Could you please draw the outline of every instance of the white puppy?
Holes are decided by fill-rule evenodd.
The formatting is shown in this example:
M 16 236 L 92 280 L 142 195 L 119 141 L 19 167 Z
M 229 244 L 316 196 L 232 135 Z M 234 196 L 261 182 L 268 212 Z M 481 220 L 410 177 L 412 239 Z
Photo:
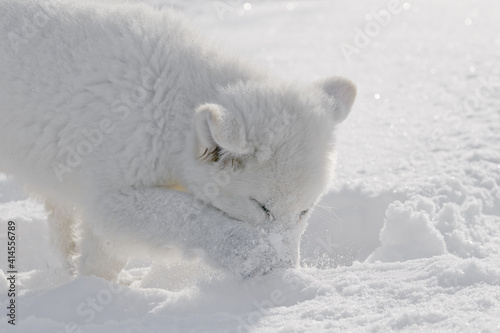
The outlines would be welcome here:
M 276 267 L 294 267 L 298 261 L 299 240 L 311 211 L 331 182 L 335 154 L 334 127 L 348 115 L 356 93 L 355 87 L 346 79 L 332 78 L 307 86 L 279 82 L 204 43 L 179 16 L 167 10 L 157 11 L 145 5 L 117 5 L 73 2 L 0 0 L 0 171 L 10 174 L 28 186 L 31 192 L 47 203 L 52 238 L 79 274 L 93 274 L 115 280 L 130 256 L 143 249 L 150 251 L 179 251 L 203 256 L 211 265 L 246 276 L 262 274 Z M 177 185 L 186 188 L 190 193 L 175 191 Z

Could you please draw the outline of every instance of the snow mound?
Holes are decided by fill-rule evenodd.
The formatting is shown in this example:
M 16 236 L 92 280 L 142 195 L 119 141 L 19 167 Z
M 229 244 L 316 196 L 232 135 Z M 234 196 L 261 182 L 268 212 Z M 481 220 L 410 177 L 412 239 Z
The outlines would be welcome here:
M 381 246 L 375 250 L 373 254 L 368 257 L 367 261 L 371 262 L 379 260 L 382 261 L 401 261 L 419 258 L 425 258 L 446 253 L 446 245 L 442 236 L 431 221 L 427 212 L 421 211 L 416 211 L 410 203 L 393 202 L 388 208 L 385 223 L 380 233 Z

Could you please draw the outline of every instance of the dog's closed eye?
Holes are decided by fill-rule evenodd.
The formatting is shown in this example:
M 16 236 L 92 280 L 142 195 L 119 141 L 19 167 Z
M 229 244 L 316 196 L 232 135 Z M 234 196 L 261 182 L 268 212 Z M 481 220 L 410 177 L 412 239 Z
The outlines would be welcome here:
M 275 218 L 273 214 L 265 205 L 261 203 L 257 200 L 253 198 L 250 199 L 255 202 L 264 213 L 272 220 Z

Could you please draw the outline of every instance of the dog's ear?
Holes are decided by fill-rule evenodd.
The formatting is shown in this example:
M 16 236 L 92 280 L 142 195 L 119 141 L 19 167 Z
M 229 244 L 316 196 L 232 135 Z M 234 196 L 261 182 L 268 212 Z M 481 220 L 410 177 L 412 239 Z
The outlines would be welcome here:
M 322 80 L 317 84 L 328 97 L 328 107 L 332 109 L 334 120 L 336 124 L 340 123 L 346 119 L 350 112 L 357 93 L 355 85 L 350 81 L 342 77 L 333 77 Z
M 211 160 L 215 161 L 219 160 L 217 156 L 223 153 L 228 153 L 233 156 L 237 156 L 247 154 L 251 152 L 250 147 L 246 139 L 246 132 L 242 117 L 237 112 L 230 112 L 221 106 L 216 104 L 204 104 L 197 108 L 195 113 L 194 122 L 199 144 L 205 152 L 214 153 Z

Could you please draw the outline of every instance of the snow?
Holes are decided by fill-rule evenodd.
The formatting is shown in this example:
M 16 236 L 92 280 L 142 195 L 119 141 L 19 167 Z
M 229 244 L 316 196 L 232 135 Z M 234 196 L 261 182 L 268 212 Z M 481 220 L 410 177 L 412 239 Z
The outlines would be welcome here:
M 345 75 L 358 85 L 358 96 L 351 116 L 339 127 L 337 177 L 331 192 L 315 210 L 302 241 L 302 269 L 241 282 L 207 268 L 201 263 L 156 263 L 139 257 L 128 265 L 123 284 L 116 284 L 94 277 L 71 278 L 49 246 L 46 215 L 41 204 L 26 197 L 13 180 L 0 175 L 0 240 L 6 242 L 6 221 L 16 220 L 18 239 L 18 328 L 7 325 L 6 310 L 0 312 L 0 331 L 39 332 L 245 332 L 428 331 L 500 332 L 500 23 L 500 3 L 493 1 L 456 2 L 408 1 L 393 11 L 389 1 L 353 2 L 345 1 L 263 1 L 167 2 L 185 14 L 195 26 L 216 42 L 288 79 L 312 81 L 331 74 Z M 0 307 L 7 308 L 7 257 L 0 260 Z M 340 46 L 347 44 L 358 48 L 347 59 Z M 149 1 L 160 8 L 168 1 Z M 363 30 L 368 38 L 358 37 Z

